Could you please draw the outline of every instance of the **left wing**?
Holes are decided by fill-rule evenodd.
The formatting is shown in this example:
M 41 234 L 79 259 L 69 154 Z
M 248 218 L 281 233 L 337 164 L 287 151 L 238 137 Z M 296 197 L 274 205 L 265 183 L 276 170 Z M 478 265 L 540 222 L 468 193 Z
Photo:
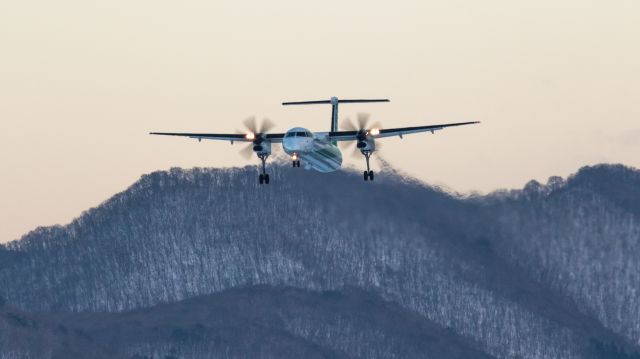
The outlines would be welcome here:
M 422 126 L 381 129 L 377 130 L 373 129 L 369 130 L 368 136 L 375 138 L 381 138 L 385 137 L 398 136 L 402 137 L 403 135 L 424 132 L 434 132 L 449 127 L 450 127 L 481 123 L 478 121 L 473 121 L 471 122 L 464 122 Z M 327 133 L 331 140 L 338 141 L 344 141 L 355 140 L 357 139 L 358 131 L 336 131 Z
M 377 138 L 382 137 L 401 136 L 406 134 L 410 134 L 424 132 L 434 132 L 438 130 L 441 130 L 447 127 L 452 127 L 466 125 L 481 123 L 478 121 L 473 121 L 471 122 L 466 122 L 454 123 L 435 125 L 422 126 L 408 127 L 398 128 L 384 129 L 380 129 L 378 135 L 370 134 L 372 137 Z
M 155 132 L 151 132 L 150 135 L 156 135 L 177 136 L 186 137 L 201 140 L 203 139 L 208 140 L 218 140 L 234 142 L 253 142 L 255 138 L 251 138 L 244 134 L 223 134 L 201 133 L 175 133 Z M 273 134 L 264 134 L 264 139 L 268 140 L 272 142 L 282 142 L 282 138 L 284 137 L 284 133 L 275 133 Z

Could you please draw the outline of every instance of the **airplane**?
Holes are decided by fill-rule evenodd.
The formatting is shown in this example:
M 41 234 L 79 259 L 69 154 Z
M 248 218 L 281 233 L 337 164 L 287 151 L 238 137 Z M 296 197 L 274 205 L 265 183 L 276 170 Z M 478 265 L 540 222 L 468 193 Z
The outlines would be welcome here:
M 269 184 L 269 176 L 266 172 L 266 159 L 271 155 L 273 143 L 281 143 L 285 153 L 291 157 L 293 167 L 299 167 L 303 165 L 305 169 L 311 169 L 321 172 L 332 172 L 341 168 L 342 162 L 342 153 L 337 145 L 339 142 L 356 141 L 356 148 L 366 159 L 366 169 L 363 173 L 364 181 L 374 181 L 374 174 L 370 167 L 369 161 L 371 156 L 376 150 L 376 140 L 387 137 L 398 136 L 402 139 L 404 135 L 425 132 L 434 133 L 447 127 L 467 125 L 481 123 L 477 121 L 420 126 L 383 129 L 378 125 L 368 126 L 368 117 L 359 113 L 357 126 L 347 122 L 346 130 L 338 130 L 338 105 L 352 103 L 369 103 L 390 102 L 390 99 L 340 99 L 332 97 L 328 100 L 289 102 L 282 102 L 283 106 L 303 105 L 330 104 L 332 108 L 330 132 L 313 132 L 301 127 L 290 128 L 286 133 L 268 133 L 273 125 L 267 120 L 257 128 L 255 117 L 244 121 L 248 131 L 242 134 L 188 133 L 151 132 L 150 135 L 181 136 L 201 140 L 216 140 L 251 143 L 244 151 L 250 156 L 253 151 L 261 161 L 262 168 L 259 178 L 259 184 Z

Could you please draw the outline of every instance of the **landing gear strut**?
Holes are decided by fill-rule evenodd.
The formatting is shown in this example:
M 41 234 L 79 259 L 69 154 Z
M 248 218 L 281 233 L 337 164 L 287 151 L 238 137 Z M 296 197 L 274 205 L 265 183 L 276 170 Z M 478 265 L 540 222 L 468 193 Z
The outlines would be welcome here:
M 367 170 L 363 172 L 364 181 L 368 180 L 373 181 L 374 179 L 374 172 L 370 170 L 370 157 L 372 153 L 371 151 L 362 151 L 363 155 L 364 155 L 366 160 Z
M 300 160 L 293 160 L 292 164 L 294 168 L 295 167 L 300 167 L 301 165 Z
M 266 172 L 266 161 L 269 155 L 267 154 L 258 154 L 258 156 L 262 163 L 262 172 L 259 176 L 259 183 L 262 184 L 269 184 L 269 176 Z

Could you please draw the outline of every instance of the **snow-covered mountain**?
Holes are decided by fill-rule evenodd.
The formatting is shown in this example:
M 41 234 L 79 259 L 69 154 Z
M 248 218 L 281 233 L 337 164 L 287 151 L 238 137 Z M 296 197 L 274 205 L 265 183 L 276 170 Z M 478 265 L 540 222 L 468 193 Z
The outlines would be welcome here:
M 86 334 L 105 348 L 120 348 L 119 355 L 202 357 L 279 357 L 289 348 L 299 356 L 407 358 L 481 357 L 478 351 L 498 358 L 637 358 L 640 338 L 640 273 L 637 261 L 640 238 L 640 172 L 624 166 L 585 167 L 566 181 L 555 177 L 545 185 L 532 182 L 520 191 L 502 191 L 483 197 L 461 198 L 390 173 L 378 175 L 375 183 L 363 183 L 360 175 L 344 172 L 320 175 L 288 167 L 273 167 L 271 185 L 260 187 L 255 179 L 255 168 L 174 170 L 144 175 L 136 184 L 63 227 L 38 228 L 18 241 L 0 247 L 0 295 L 12 306 L 51 317 Z M 119 321 L 132 316 L 161 328 L 174 322 L 161 320 L 165 312 L 204 319 L 184 324 L 198 327 L 199 335 L 187 335 L 189 346 L 170 335 L 177 327 L 139 337 L 118 335 Z M 226 329 L 243 336 L 254 350 L 241 352 L 242 342 L 221 334 Z M 228 307 L 204 304 L 244 295 L 250 298 Z M 260 334 L 265 328 L 280 333 L 273 337 Z M 299 340 L 287 347 L 285 337 Z M 96 322 L 112 323 L 99 329 Z M 459 352 L 442 350 L 454 346 Z

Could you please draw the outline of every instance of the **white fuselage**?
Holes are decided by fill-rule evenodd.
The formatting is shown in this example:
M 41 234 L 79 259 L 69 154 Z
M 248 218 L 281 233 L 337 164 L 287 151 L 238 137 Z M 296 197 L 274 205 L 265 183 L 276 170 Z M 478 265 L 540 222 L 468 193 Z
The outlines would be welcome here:
M 331 172 L 340 169 L 342 162 L 342 154 L 338 147 L 327 138 L 323 138 L 304 128 L 291 128 L 285 135 L 282 142 L 284 151 L 291 156 L 300 160 L 305 169 L 313 169 L 320 172 Z

